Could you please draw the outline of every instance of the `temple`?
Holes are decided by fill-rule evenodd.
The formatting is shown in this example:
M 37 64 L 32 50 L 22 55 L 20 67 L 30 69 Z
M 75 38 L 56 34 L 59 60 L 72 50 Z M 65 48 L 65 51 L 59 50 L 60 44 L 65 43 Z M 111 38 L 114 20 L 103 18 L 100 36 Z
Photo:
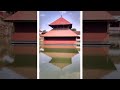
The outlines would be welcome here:
M 35 11 L 17 11 L 17 12 L 10 16 L 5 19 L 5 21 L 12 22 L 13 22 L 14 28 L 14 30 L 12 36 L 12 42 L 23 42 L 27 43 L 28 42 L 33 42 L 31 43 L 36 42 L 37 42 L 37 12 Z
M 48 25 L 53 28 L 53 29 L 46 33 L 40 36 L 43 37 L 44 37 L 44 44 L 76 44 L 76 40 L 78 36 L 75 32 L 71 30 L 72 26 L 72 24 L 61 16 L 60 18 L 59 18 L 55 21 Z
M 113 21 L 114 19 L 112 15 L 106 11 L 84 11 L 83 14 L 83 38 L 84 44 L 108 44 L 109 35 L 108 32 L 109 27 L 109 23 Z

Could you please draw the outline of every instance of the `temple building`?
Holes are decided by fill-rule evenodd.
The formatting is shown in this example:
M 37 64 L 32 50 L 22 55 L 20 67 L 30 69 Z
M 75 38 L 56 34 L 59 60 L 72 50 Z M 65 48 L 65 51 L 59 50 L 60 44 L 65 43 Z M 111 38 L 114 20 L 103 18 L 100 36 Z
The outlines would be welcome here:
M 107 44 L 108 42 L 109 36 L 108 31 L 109 23 L 114 20 L 114 19 L 111 14 L 106 11 L 84 11 L 83 14 L 83 38 L 84 44 Z
M 72 24 L 61 16 L 61 17 L 50 24 L 48 25 L 53 28 L 53 29 L 43 35 L 40 36 L 43 37 L 44 37 L 44 44 L 76 44 L 76 39 L 78 36 L 75 32 L 71 30 L 72 26 Z
M 12 36 L 12 42 L 13 42 L 17 43 L 16 42 L 20 43 L 18 42 L 24 43 L 22 42 L 28 43 L 26 42 L 30 42 L 34 43 L 32 42 L 37 42 L 37 12 L 35 11 L 18 11 L 16 12 L 10 16 L 5 19 L 5 21 L 12 22 L 13 22 L 14 26 L 14 30 Z

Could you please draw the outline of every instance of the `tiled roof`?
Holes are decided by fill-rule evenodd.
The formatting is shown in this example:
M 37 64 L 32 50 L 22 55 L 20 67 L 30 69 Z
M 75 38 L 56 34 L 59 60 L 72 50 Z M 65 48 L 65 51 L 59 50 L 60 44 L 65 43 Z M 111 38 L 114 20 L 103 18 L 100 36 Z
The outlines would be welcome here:
M 78 35 L 71 30 L 70 29 L 66 30 L 53 30 L 55 29 L 51 30 L 45 34 L 41 36 L 46 37 L 76 37 Z
M 80 35 L 80 31 L 73 31 L 78 35 Z
M 111 14 L 106 11 L 84 11 L 83 14 L 83 20 L 114 20 L 114 19 Z
M 60 17 L 60 18 L 56 20 L 50 24 L 48 25 L 67 25 L 71 24 L 71 23 L 62 17 Z
M 5 19 L 5 20 L 10 21 L 19 21 L 32 20 L 30 21 L 34 20 L 32 21 L 37 20 L 37 12 L 35 11 L 17 11 L 17 12 L 10 16 Z
M 109 12 L 111 15 L 116 16 L 120 16 L 120 11 L 106 11 Z

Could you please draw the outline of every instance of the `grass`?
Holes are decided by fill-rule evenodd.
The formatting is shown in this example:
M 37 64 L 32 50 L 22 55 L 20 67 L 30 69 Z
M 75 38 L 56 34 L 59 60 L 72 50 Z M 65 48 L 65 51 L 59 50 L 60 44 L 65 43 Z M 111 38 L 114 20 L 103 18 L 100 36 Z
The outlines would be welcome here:
M 53 59 L 49 62 L 52 63 L 72 63 L 72 62 L 71 58 L 51 58 Z
M 71 49 L 67 48 L 69 49 L 61 48 L 44 48 L 44 51 L 47 52 L 59 52 L 72 53 L 78 53 L 76 49 Z
M 84 57 L 83 64 L 83 65 L 85 69 L 109 69 L 112 70 L 110 69 L 114 70 L 116 69 L 116 68 L 114 64 L 111 60 L 111 59 L 106 56 L 84 56 L 83 59 Z

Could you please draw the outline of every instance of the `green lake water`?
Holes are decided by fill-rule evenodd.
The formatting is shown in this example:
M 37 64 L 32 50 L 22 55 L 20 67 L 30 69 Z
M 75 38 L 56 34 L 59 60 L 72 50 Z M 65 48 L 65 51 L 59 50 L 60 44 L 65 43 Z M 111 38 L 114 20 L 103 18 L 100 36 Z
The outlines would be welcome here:
M 46 47 L 48 48 L 44 48 L 43 47 L 44 51 L 41 51 L 39 57 L 40 55 L 40 78 L 43 79 L 79 79 L 80 77 L 80 54 L 79 54 L 77 49 L 75 47 L 73 48 L 61 48 L 59 44 L 59 46 L 60 48 L 57 47 L 56 49 L 56 47 L 52 48 Z
M 36 51 L 37 51 L 36 45 L 30 44 L 11 44 L 11 42 L 9 38 L 7 37 L 3 38 L 0 41 L 0 79 L 36 79 L 37 77 L 37 55 Z M 28 50 L 30 51 L 27 51 Z M 32 53 L 33 52 L 35 53 Z
M 83 68 L 84 72 L 83 75 L 84 79 L 120 79 L 120 49 L 112 49 L 108 46 L 84 46 L 83 51 L 84 49 L 83 64 Z M 87 47 L 87 51 L 86 49 Z

